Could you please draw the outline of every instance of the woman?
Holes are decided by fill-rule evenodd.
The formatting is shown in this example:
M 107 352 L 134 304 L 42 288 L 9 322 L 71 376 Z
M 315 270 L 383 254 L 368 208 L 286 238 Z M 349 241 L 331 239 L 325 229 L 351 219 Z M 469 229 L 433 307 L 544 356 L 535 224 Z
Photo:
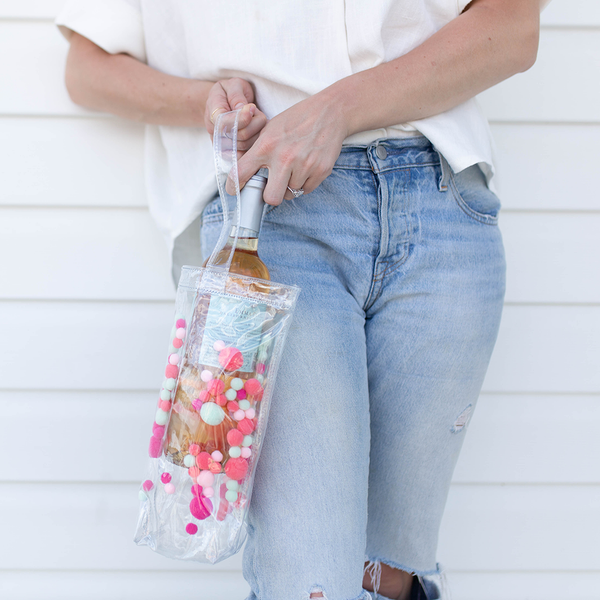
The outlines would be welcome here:
M 261 166 L 270 170 L 264 198 L 268 204 L 261 232 L 261 254 L 275 280 L 303 287 L 280 371 L 268 431 L 257 471 L 243 571 L 251 589 L 249 600 L 326 597 L 335 600 L 370 598 L 368 591 L 385 598 L 438 598 L 436 552 L 438 530 L 456 459 L 496 340 L 504 292 L 504 255 L 497 224 L 498 200 L 488 187 L 493 171 L 488 128 L 472 97 L 534 63 L 538 44 L 540 0 L 375 0 L 368 3 L 313 0 L 301 3 L 230 0 L 208 4 L 181 0 L 101 0 L 67 5 L 57 22 L 71 42 L 66 74 L 67 89 L 75 103 L 147 123 L 147 184 L 151 211 L 174 253 L 175 273 L 183 262 L 199 264 L 198 220 L 205 257 L 215 242 L 222 218 L 214 181 L 210 137 L 217 114 L 241 107 L 239 176 L 242 186 Z

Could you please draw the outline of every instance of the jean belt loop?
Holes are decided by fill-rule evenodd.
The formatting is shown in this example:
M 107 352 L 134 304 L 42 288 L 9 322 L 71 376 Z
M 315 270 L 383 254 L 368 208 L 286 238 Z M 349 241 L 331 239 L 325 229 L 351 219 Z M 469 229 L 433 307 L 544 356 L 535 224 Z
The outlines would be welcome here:
M 447 191 L 450 178 L 451 174 L 451 168 L 449 164 L 441 152 L 437 151 L 440 158 L 441 176 L 439 182 L 439 191 L 443 192 Z

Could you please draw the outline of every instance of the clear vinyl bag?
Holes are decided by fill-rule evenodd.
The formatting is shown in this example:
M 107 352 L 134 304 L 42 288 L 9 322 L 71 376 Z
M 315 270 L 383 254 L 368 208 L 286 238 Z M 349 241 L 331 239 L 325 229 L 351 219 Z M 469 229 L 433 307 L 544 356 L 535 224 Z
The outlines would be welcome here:
M 147 477 L 140 487 L 140 512 L 135 538 L 137 545 L 147 545 L 157 552 L 171 558 L 216 563 L 238 552 L 245 541 L 247 513 L 252 492 L 253 479 L 265 431 L 278 366 L 299 288 L 230 272 L 235 243 L 224 262 L 223 251 L 231 224 L 224 182 L 228 176 L 236 188 L 236 208 L 232 216 L 237 243 L 240 208 L 236 145 L 239 110 L 219 116 L 214 135 L 215 163 L 224 216 L 221 237 L 205 268 L 183 267 L 177 291 L 175 314 L 162 386 L 152 427 L 149 447 L 150 463 Z

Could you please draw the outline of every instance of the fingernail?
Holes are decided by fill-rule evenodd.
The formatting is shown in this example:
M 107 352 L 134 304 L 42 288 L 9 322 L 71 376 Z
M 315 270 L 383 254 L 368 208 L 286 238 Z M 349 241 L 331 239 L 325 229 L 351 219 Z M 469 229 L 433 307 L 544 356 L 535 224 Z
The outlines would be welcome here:
M 235 106 L 235 110 L 237 110 L 244 107 L 244 103 L 240 102 Z
M 252 116 L 254 116 L 256 111 L 256 106 L 253 104 L 248 105 L 250 106 L 249 110 Z

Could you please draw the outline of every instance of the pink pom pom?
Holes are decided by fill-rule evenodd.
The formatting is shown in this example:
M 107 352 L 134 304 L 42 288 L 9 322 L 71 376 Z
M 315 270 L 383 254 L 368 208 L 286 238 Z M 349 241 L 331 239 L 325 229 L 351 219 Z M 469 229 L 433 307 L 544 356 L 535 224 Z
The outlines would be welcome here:
M 197 497 L 201 496 L 203 490 L 202 486 L 198 484 L 194 484 L 193 486 L 192 484 L 191 491 L 193 496 Z
M 194 409 L 198 411 L 200 410 L 202 405 L 202 401 L 198 398 L 193 400 L 192 401 L 192 405 Z
M 168 362 L 172 365 L 177 365 L 179 361 L 180 358 L 178 354 L 174 353 L 168 357 Z
M 153 488 L 153 483 L 151 480 L 147 480 L 143 482 L 142 486 L 144 491 L 148 492 L 149 491 Z
M 185 329 L 183 328 L 178 328 L 175 335 L 176 339 L 184 339 L 185 335 Z
M 182 347 L 183 346 L 183 342 L 182 340 L 178 338 L 174 338 L 172 342 L 173 347 L 177 348 L 178 349 Z
M 197 456 L 200 452 L 200 446 L 197 444 L 190 444 L 189 448 L 188 449 L 190 455 Z
M 253 420 L 246 418 L 238 422 L 238 429 L 245 435 L 249 435 L 253 432 L 255 428 L 255 424 Z
M 202 470 L 197 479 L 199 485 L 203 487 L 209 487 L 214 484 L 215 476 L 213 473 L 208 470 Z
M 162 438 L 152 436 L 150 440 L 149 449 L 149 454 L 151 458 L 157 458 L 160 456 L 162 449 Z
M 214 379 L 209 382 L 208 387 L 208 391 L 211 395 L 215 396 L 219 395 L 223 393 L 225 388 L 225 385 L 223 381 L 219 379 Z
M 171 408 L 171 402 L 169 401 L 162 400 L 161 402 L 160 400 L 159 407 L 160 409 L 166 412 L 169 412 Z
M 245 414 L 246 418 L 250 419 L 254 419 L 255 415 L 255 410 L 254 408 L 250 408 L 245 411 Z
M 169 473 L 165 472 L 161 474 L 161 482 L 164 484 L 168 484 L 171 480 L 171 476 Z
M 235 371 L 242 367 L 244 360 L 241 352 L 237 348 L 228 347 L 221 350 L 218 356 L 218 360 L 222 367 L 228 371 Z
M 154 423 L 152 429 L 152 433 L 153 437 L 162 439 L 163 436 L 165 431 L 165 426 L 163 425 L 159 425 L 156 423 Z
M 179 370 L 177 366 L 169 364 L 166 368 L 165 371 L 165 376 L 168 378 L 177 378 L 179 373 Z
M 199 520 L 203 520 L 207 518 L 210 514 L 213 508 L 212 503 L 209 499 L 202 497 L 194 497 L 190 503 L 190 511 L 193 516 Z
M 235 420 L 240 421 L 244 419 L 245 417 L 245 413 L 242 409 L 235 411 L 233 417 Z
M 211 371 L 207 370 L 203 370 L 201 373 L 200 377 L 203 382 L 210 382 L 214 377 Z
M 249 458 L 250 457 L 252 452 L 250 447 L 243 447 L 241 450 L 241 457 L 245 458 Z
M 176 322 L 176 328 L 185 328 L 186 326 L 186 321 L 183 319 L 178 319 Z
M 186 526 L 186 531 L 189 535 L 193 535 L 197 533 L 198 531 L 198 527 L 196 524 L 192 523 L 188 523 Z
M 261 363 L 257 363 L 256 368 L 256 372 L 259 374 L 264 374 L 265 370 L 265 364 Z
M 211 453 L 211 457 L 214 461 L 219 462 L 221 462 L 223 458 L 223 454 L 220 451 L 216 450 Z
M 247 380 L 244 384 L 244 388 L 248 394 L 254 395 L 260 393 L 262 390 L 262 386 L 258 380 L 253 378 Z
M 199 399 L 201 403 L 203 403 L 209 400 L 210 395 L 208 391 L 206 390 L 201 390 L 198 398 Z
M 236 429 L 230 429 L 227 434 L 227 440 L 230 446 L 241 446 L 244 438 L 244 434 Z
M 237 412 L 235 411 L 239 410 L 239 406 L 237 402 L 235 401 L 230 401 L 229 403 L 228 401 L 227 407 L 228 411 L 233 412 Z
M 211 498 L 214 494 L 214 489 L 211 487 L 206 487 L 203 492 L 205 497 L 207 498 Z
M 164 488 L 166 493 L 169 494 L 173 494 L 175 491 L 175 487 L 173 483 L 167 483 Z
M 213 345 L 214 350 L 217 352 L 219 352 L 225 348 L 225 342 L 221 340 L 217 340 Z
M 224 394 L 220 394 L 216 399 L 216 403 L 220 406 L 224 407 L 227 403 L 228 401 L 225 395 Z

